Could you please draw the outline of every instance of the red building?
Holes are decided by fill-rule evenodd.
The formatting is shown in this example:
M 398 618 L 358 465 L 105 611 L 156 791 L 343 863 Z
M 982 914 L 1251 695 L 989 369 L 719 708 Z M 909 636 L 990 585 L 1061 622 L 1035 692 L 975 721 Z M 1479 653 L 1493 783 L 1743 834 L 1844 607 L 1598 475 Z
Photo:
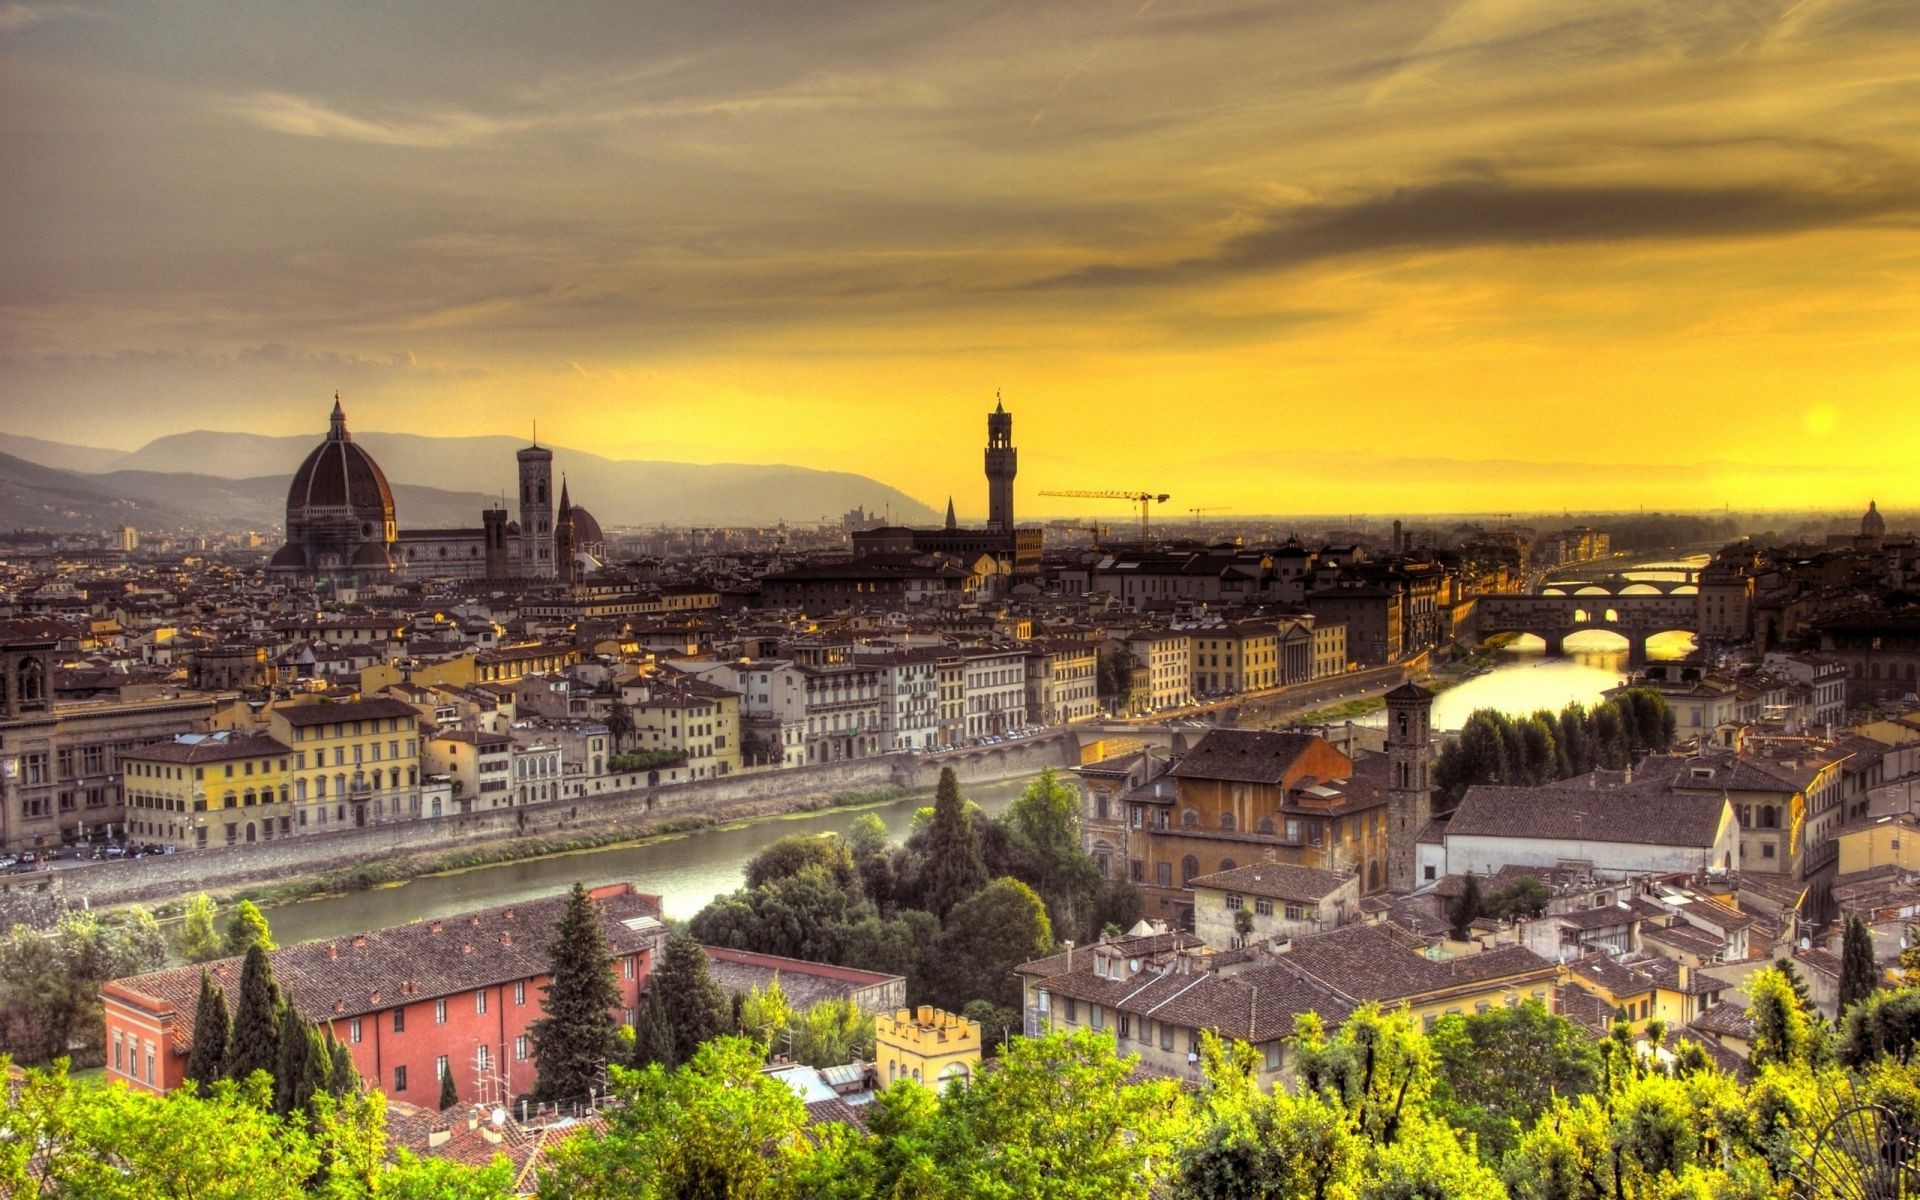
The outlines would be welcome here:
M 437 1108 L 441 1073 L 451 1071 L 462 1102 L 501 1102 L 530 1091 L 536 1078 L 528 1026 L 540 1017 L 554 931 L 567 902 L 565 895 L 277 949 L 268 956 L 281 991 L 307 1020 L 324 1023 L 350 1051 L 362 1079 L 395 1098 Z M 192 965 L 111 981 L 102 987 L 108 1078 L 161 1093 L 181 1085 L 192 1041 L 202 967 Z M 622 882 L 592 890 L 623 1006 L 616 1018 L 631 1025 L 647 978 L 666 940 L 659 899 Z M 237 1001 L 242 959 L 230 957 L 204 966 L 225 991 L 230 1007 Z

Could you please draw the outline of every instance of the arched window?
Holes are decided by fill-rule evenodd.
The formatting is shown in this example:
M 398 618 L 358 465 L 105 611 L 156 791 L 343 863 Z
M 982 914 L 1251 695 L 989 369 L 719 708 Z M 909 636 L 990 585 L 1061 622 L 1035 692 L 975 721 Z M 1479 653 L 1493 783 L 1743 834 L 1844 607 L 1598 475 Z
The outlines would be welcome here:
M 295 780 L 294 789 L 294 795 L 296 800 L 303 803 L 308 800 L 308 781 L 303 778 Z
M 1225 858 L 1220 861 L 1219 869 L 1221 872 L 1230 871 L 1236 869 L 1237 864 L 1232 858 Z
M 1276 832 L 1276 825 L 1274 819 L 1270 816 L 1265 816 L 1260 819 L 1258 823 L 1258 832 L 1265 834 L 1272 834 Z
M 1221 813 L 1220 822 L 1220 826 L 1222 830 L 1233 831 L 1236 827 L 1235 815 L 1230 811 Z
M 1189 809 L 1182 812 L 1182 827 L 1193 828 L 1198 827 L 1199 821 L 1197 812 L 1193 810 Z
M 256 802 L 256 794 L 253 788 L 246 788 L 243 793 L 243 802 L 244 806 L 253 806 Z
M 1764 805 L 1761 810 L 1761 827 L 1770 829 L 1778 827 L 1778 809 L 1772 805 Z
M 328 782 L 326 776 L 316 776 L 315 781 L 316 796 L 320 799 L 325 799 L 328 794 Z
M 1184 885 L 1188 883 L 1199 874 L 1198 859 L 1190 855 L 1182 859 L 1182 884 Z

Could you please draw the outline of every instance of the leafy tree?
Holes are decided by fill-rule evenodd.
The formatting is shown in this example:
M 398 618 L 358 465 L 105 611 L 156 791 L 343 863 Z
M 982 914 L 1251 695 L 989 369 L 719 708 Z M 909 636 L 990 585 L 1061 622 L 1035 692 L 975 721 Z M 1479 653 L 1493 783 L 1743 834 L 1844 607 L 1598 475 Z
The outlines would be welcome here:
M 750 860 L 746 868 L 746 887 L 755 889 L 776 881 L 808 873 L 821 873 L 842 889 L 857 888 L 857 876 L 848 846 L 838 838 L 828 834 L 818 835 L 789 835 L 781 838 L 763 849 Z
M 557 1103 L 581 1100 L 601 1088 L 601 1072 L 614 1055 L 616 1024 L 612 1011 L 621 1002 L 609 952 L 592 899 L 582 884 L 575 882 L 551 945 L 550 982 L 543 986 L 543 1015 L 528 1026 L 537 1070 L 533 1094 L 537 1101 Z
M 610 705 L 606 724 L 612 743 L 613 754 L 619 754 L 635 731 L 635 724 L 630 709 L 617 695 Z
M 1179 1085 L 1170 1079 L 1127 1083 L 1137 1059 L 1117 1056 L 1112 1037 L 1085 1030 L 1043 1038 L 1014 1040 L 1005 1047 L 998 1070 L 982 1073 L 970 1088 L 944 1098 L 925 1140 L 934 1175 L 948 1182 L 941 1194 L 991 1200 L 1089 1198 L 1145 1200 L 1161 1186 L 1173 1163 L 1174 1149 L 1191 1116 Z
M 980 850 L 979 838 L 960 792 L 957 777 L 951 767 L 944 767 L 939 778 L 932 820 L 926 834 L 927 881 L 925 907 L 943 921 L 954 907 L 986 884 L 987 876 Z
M 292 1004 L 288 1003 L 281 1007 L 274 1072 L 274 1112 L 283 1117 L 303 1111 L 312 1093 L 301 1094 L 306 1082 L 310 1047 L 306 1025 Z
M 1879 988 L 1880 974 L 1870 930 L 1859 916 L 1850 914 L 1846 920 L 1843 936 L 1838 998 L 1838 1009 L 1842 1014 L 1856 1003 L 1872 995 Z
M 700 1045 L 725 1034 L 729 1025 L 730 1009 L 726 993 L 710 976 L 705 950 L 688 934 L 669 934 L 661 964 L 649 980 L 649 991 L 659 990 L 672 1036 L 672 1065 L 690 1062 Z
M 1612 770 L 1623 770 L 1631 761 L 1631 748 L 1628 740 L 1626 724 L 1616 703 L 1609 701 L 1596 706 L 1590 713 L 1592 738 L 1599 766 Z
M 976 1000 L 964 1005 L 961 1015 L 979 1025 L 981 1029 L 983 1055 L 993 1056 L 1013 1032 L 1023 1028 L 1021 1014 L 1018 1009 L 1000 1006 L 984 1000 Z
M 1756 1069 L 1771 1062 L 1789 1066 L 1807 1064 L 1814 1055 L 1816 1032 L 1808 1010 L 1783 972 L 1777 968 L 1768 968 L 1749 975 L 1747 987 L 1749 1002 L 1748 1014 L 1755 1028 L 1749 1058 Z
M 1435 1083 L 1434 1052 L 1404 1012 L 1384 1013 L 1370 1001 L 1351 1014 L 1334 1036 L 1328 1037 L 1317 1014 L 1309 1013 L 1296 1018 L 1294 1039 L 1297 1047 L 1296 1071 L 1303 1093 L 1323 1095 L 1345 1111 L 1357 1132 L 1376 1144 L 1392 1144 L 1402 1131 L 1411 1110 L 1425 1104 Z
M 1195 1134 L 1182 1139 L 1171 1195 L 1177 1200 L 1317 1200 L 1332 1195 L 1351 1195 L 1367 1145 L 1354 1134 L 1343 1111 L 1319 1094 L 1291 1095 L 1281 1088 L 1264 1094 L 1255 1082 L 1253 1052 L 1242 1043 L 1228 1048 L 1209 1032 L 1202 1035 L 1202 1063 L 1207 1085 Z
M 1055 929 L 1069 932 L 1083 940 L 1099 929 L 1095 923 L 1105 885 L 1096 861 L 1081 848 L 1078 792 L 1047 768 L 1017 798 L 999 822 L 1011 852 L 1006 872 L 1028 883 L 1043 898 Z
M 923 1003 L 930 997 L 932 952 L 940 933 L 940 922 L 931 913 L 917 909 L 902 909 L 889 921 L 869 916 L 845 929 L 839 965 L 905 976 L 907 980 L 908 1003 Z
M 326 1026 L 323 1038 L 325 1056 L 328 1067 L 325 1088 L 328 1094 L 337 1101 L 359 1092 L 362 1082 L 353 1063 L 350 1051 L 334 1037 L 331 1026 Z
M 1483 906 L 1484 913 L 1510 919 L 1517 917 L 1532 917 L 1541 914 L 1552 899 L 1550 889 L 1535 876 L 1522 875 L 1488 897 Z
M 1464 940 L 1469 936 L 1471 923 L 1483 915 L 1484 906 L 1478 877 L 1469 872 L 1465 875 L 1462 891 L 1448 904 L 1448 915 L 1452 936 L 1457 940 Z
M 1898 961 L 1901 972 L 1901 982 L 1904 987 L 1920 986 L 1920 929 L 1908 922 L 1903 929 L 1902 948 Z
M 795 1061 L 819 1068 L 841 1065 L 872 1054 L 875 1034 L 875 1016 L 845 997 L 835 997 L 818 1001 L 803 1012 L 791 1014 L 787 1024 L 788 1056 Z
M 1475 1134 L 1483 1157 L 1495 1162 L 1556 1098 L 1593 1092 L 1599 1081 L 1598 1055 L 1591 1041 L 1571 1022 L 1549 1013 L 1539 1001 L 1529 1000 L 1516 1006 L 1467 1015 L 1443 1015 L 1427 1036 L 1436 1056 L 1437 1077 L 1433 1108 L 1447 1122 Z
M 672 1025 L 665 1006 L 663 988 L 650 984 L 642 1002 L 641 1009 L 636 1026 L 631 1060 L 634 1067 L 642 1067 L 658 1064 L 664 1067 L 673 1067 L 675 1050 Z
M 1560 714 L 1558 721 L 1558 746 L 1563 748 L 1569 768 L 1568 778 L 1587 774 L 1597 766 L 1597 752 L 1593 744 L 1586 710 L 1581 703 L 1570 703 Z
M 694 917 L 689 929 L 700 943 L 817 961 L 840 962 L 847 928 L 863 910 L 849 897 L 848 891 L 823 873 L 811 871 L 773 879 L 758 887 L 740 890 L 715 900 Z
M 453 1070 L 449 1069 L 441 1077 L 438 1104 L 439 1111 L 445 1112 L 455 1107 L 458 1103 L 458 1092 Z
M 209 974 L 203 970 L 200 979 L 200 985 L 193 1030 L 193 1039 L 184 1078 L 206 1087 L 223 1077 L 230 1024 L 230 1019 L 223 989 L 213 983 Z
M 739 1010 L 733 1026 L 739 1033 L 754 1040 L 771 1049 L 777 1049 L 778 1036 L 785 1032 L 795 1013 L 787 1000 L 776 973 L 765 988 L 755 988 L 748 993 L 733 996 Z
M 231 1035 L 227 1049 L 226 1072 L 229 1078 L 244 1082 L 257 1070 L 272 1075 L 278 1060 L 282 999 L 266 952 L 257 941 L 248 947 L 243 964 Z
M 873 813 L 864 813 L 857 819 L 847 833 L 845 841 L 863 892 L 870 902 L 882 913 L 890 912 L 895 904 L 896 878 L 884 823 Z
M 1517 724 L 1525 765 L 1526 781 L 1535 786 L 1551 782 L 1558 778 L 1558 757 L 1552 725 L 1536 718 L 1530 718 Z
M 1882 1060 L 1889 1060 L 1903 1065 L 1915 1060 L 1915 1047 L 1920 1044 L 1920 988 L 1908 987 L 1891 991 L 1877 991 L 1845 1010 L 1838 1039 L 1837 1058 L 1845 1066 L 1859 1070 Z
M 554 1147 L 540 1176 L 538 1196 L 571 1200 L 619 1200 L 676 1197 L 698 1200 L 773 1200 L 784 1195 L 783 1175 L 809 1153 L 809 1144 L 802 1133 L 807 1111 L 796 1093 L 785 1083 L 762 1074 L 762 1048 L 748 1039 L 721 1037 L 701 1046 L 685 1068 L 669 1073 L 656 1064 L 638 1072 L 616 1067 L 613 1086 L 622 1103 L 607 1112 L 605 1136 L 570 1138 Z
M 216 926 L 217 906 L 208 893 L 202 892 L 194 895 L 187 903 L 177 942 L 180 957 L 190 963 L 202 963 L 226 955 L 225 941 Z
M 955 906 L 936 945 L 932 975 L 935 1002 L 949 1011 L 961 1011 L 971 1000 L 984 999 L 1002 1007 L 1017 1008 L 1020 1003 L 1020 983 L 1012 972 L 1017 965 L 1051 953 L 1054 942 L 1045 906 L 1031 888 L 1017 880 L 1002 877 Z
M 256 905 L 251 900 L 241 900 L 229 918 L 226 930 L 225 954 L 229 956 L 245 955 L 250 947 L 257 945 L 264 951 L 270 952 L 276 948 L 270 933 L 268 921 Z

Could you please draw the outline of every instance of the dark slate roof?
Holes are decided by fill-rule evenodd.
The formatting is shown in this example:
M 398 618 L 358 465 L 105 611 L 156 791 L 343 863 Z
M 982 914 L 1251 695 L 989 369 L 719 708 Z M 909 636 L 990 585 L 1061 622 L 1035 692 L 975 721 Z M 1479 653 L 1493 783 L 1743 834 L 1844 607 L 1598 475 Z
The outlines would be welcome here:
M 703 948 L 707 955 L 709 975 L 728 993 L 745 993 L 765 987 L 776 979 L 791 1006 L 797 1010 L 807 1008 L 823 1000 L 845 998 L 865 988 L 885 985 L 901 977 L 809 961 L 708 946 Z
M 1403 683 L 1385 694 L 1384 699 L 1389 703 L 1400 700 L 1430 700 L 1434 698 L 1435 693 L 1409 680 Z
M 1172 772 L 1175 777 L 1273 784 L 1282 783 L 1291 767 L 1319 738 L 1310 734 L 1257 730 L 1215 729 L 1209 731 L 1192 751 L 1175 766 Z
M 1311 868 L 1286 864 L 1267 863 L 1239 867 L 1194 878 L 1188 885 L 1194 888 L 1209 888 L 1255 896 L 1289 900 L 1317 902 L 1350 881 L 1351 877 Z
M 1479 785 L 1469 788 L 1452 815 L 1447 834 L 1448 838 L 1473 836 L 1699 847 L 1710 847 L 1716 842 L 1727 801 L 1718 793 L 1697 796 L 1631 788 L 1600 790 Z

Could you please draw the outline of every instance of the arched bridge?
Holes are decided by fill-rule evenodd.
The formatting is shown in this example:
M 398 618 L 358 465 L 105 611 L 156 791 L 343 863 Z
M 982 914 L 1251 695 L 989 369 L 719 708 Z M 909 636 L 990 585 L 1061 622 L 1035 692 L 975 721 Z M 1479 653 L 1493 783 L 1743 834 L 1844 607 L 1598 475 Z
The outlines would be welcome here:
M 1499 595 L 1482 597 L 1475 604 L 1480 638 L 1501 633 L 1526 633 L 1542 638 L 1550 654 L 1562 653 L 1565 636 L 1590 630 L 1602 630 L 1620 635 L 1628 641 L 1630 662 L 1644 662 L 1649 638 L 1668 631 L 1698 632 L 1698 596 L 1689 593 L 1678 595 Z

